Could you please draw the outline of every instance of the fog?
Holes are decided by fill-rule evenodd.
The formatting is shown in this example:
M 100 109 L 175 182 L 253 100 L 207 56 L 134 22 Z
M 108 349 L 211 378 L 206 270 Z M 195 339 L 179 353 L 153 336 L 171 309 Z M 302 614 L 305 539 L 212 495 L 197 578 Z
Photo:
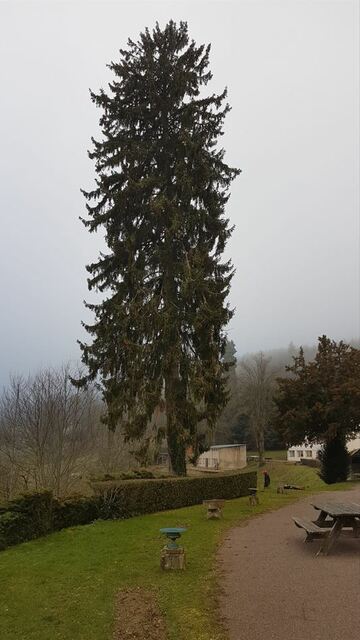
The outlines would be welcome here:
M 233 185 L 227 212 L 235 229 L 227 251 L 236 268 L 229 303 L 237 309 L 228 331 L 240 354 L 300 343 L 313 344 L 323 332 L 335 339 L 360 338 L 359 243 L 358 2 L 295 1 L 173 2 L 24 2 L 0 2 L 1 152 L 0 231 L 0 385 L 5 383 L 10 372 L 26 372 L 80 358 L 76 339 L 85 337 L 79 322 L 87 317 L 82 300 L 88 297 L 85 267 L 97 254 L 103 243 L 99 235 L 89 235 L 79 220 L 86 207 L 79 189 L 92 187 L 95 169 L 87 156 L 91 136 L 97 137 L 99 112 L 90 101 L 88 89 L 105 88 L 111 77 L 105 64 L 117 58 L 128 37 L 136 39 L 141 30 L 172 19 L 188 21 L 190 35 L 198 43 L 212 43 L 210 62 L 214 77 L 207 89 L 217 92 L 228 86 L 231 109 L 221 143 L 227 151 L 226 162 L 243 170 Z

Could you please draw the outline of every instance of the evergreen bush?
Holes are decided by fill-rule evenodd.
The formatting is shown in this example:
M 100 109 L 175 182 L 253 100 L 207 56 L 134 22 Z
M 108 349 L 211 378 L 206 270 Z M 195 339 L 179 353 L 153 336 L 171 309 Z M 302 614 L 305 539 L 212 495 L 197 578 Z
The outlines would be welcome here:
M 350 461 L 350 457 L 347 450 L 345 439 L 339 436 L 326 441 L 319 453 L 319 457 L 321 464 L 320 476 L 325 483 L 330 484 L 346 481 L 349 475 Z

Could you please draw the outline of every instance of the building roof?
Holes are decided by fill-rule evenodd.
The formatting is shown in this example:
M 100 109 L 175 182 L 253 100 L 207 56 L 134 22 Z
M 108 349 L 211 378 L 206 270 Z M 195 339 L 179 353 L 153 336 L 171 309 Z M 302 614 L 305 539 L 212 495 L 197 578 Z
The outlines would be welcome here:
M 244 447 L 247 445 L 245 444 L 231 444 L 227 445 L 214 445 L 209 448 L 212 449 L 218 449 L 229 448 L 240 447 Z

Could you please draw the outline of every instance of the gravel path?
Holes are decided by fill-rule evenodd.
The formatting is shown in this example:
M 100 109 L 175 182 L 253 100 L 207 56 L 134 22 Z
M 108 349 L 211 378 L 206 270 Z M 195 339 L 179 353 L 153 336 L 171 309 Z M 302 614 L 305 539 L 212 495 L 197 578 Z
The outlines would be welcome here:
M 310 504 L 311 498 L 307 498 L 273 512 L 254 518 L 245 525 L 231 530 L 219 552 L 218 560 L 221 576 L 221 592 L 220 600 L 221 612 L 231 640 L 357 640 L 360 636 L 360 539 L 341 538 L 328 557 L 314 557 L 319 547 L 320 541 L 304 544 L 305 532 L 295 527 L 291 517 L 298 516 L 313 520 L 316 513 Z M 334 501 L 349 501 L 360 503 L 360 487 L 352 491 L 327 493 L 325 498 Z

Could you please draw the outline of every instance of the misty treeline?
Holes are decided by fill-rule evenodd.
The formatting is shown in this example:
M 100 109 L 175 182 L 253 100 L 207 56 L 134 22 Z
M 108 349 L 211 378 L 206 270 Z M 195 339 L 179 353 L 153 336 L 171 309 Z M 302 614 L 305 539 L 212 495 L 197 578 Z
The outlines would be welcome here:
M 75 388 L 69 379 L 74 373 L 69 366 L 63 366 L 58 369 L 45 369 L 30 377 L 13 376 L 0 397 L 0 497 L 10 499 L 19 492 L 49 489 L 56 495 L 65 496 L 77 490 L 86 491 L 86 478 L 95 473 L 109 473 L 120 468 L 127 468 L 136 462 L 123 438 L 121 430 L 110 432 L 100 420 L 103 409 L 99 396 L 94 385 L 82 390 Z
M 257 450 L 259 454 L 259 462 L 263 462 L 265 450 L 280 449 L 284 447 L 284 443 L 271 426 L 272 418 L 275 411 L 274 399 L 277 387 L 276 379 L 281 374 L 285 374 L 285 368 L 291 361 L 292 356 L 289 350 L 281 350 L 273 360 L 272 356 L 262 352 L 247 355 L 237 361 L 235 354 L 235 345 L 230 341 L 227 350 L 226 357 L 231 365 L 228 383 L 229 400 L 218 422 L 214 440 L 218 444 L 246 443 L 248 450 Z
M 284 448 L 285 444 L 278 433 L 272 426 L 276 410 L 274 400 L 278 388 L 277 379 L 291 375 L 285 368 L 293 364 L 293 358 L 298 355 L 299 349 L 291 342 L 287 348 L 280 348 L 264 352 L 250 353 L 237 360 L 236 355 L 236 349 L 233 341 L 228 341 L 225 357 L 231 366 L 228 383 L 229 401 L 218 421 L 214 437 L 215 444 L 246 443 L 248 450 L 257 450 L 262 463 L 265 451 Z M 310 346 L 303 346 L 304 359 L 308 362 L 314 360 L 318 348 L 317 344 Z M 351 345 L 358 348 L 359 344 L 355 341 L 350 341 Z
M 138 441 L 126 442 L 120 423 L 115 431 L 111 431 L 101 420 L 105 408 L 95 384 L 89 384 L 85 389 L 74 386 L 71 379 L 82 374 L 65 365 L 55 369 L 44 369 L 28 377 L 12 376 L 0 397 L 0 498 L 10 499 L 21 492 L 48 489 L 58 496 L 65 496 L 75 492 L 86 492 L 90 475 L 120 472 L 139 465 L 143 466 L 156 464 L 161 447 L 167 448 L 164 439 L 166 417 L 160 407 L 155 411 L 146 431 Z M 204 424 L 205 443 L 210 444 L 214 440 L 219 443 L 246 442 L 249 448 L 272 448 L 281 446 L 276 435 L 267 425 L 272 409 L 272 397 L 275 371 L 270 365 L 270 359 L 259 353 L 240 361 L 237 367 L 232 365 L 229 372 L 229 401 L 217 425 L 216 431 L 207 438 Z M 227 345 L 225 359 L 229 362 L 236 363 L 235 346 L 230 341 Z
M 113 433 L 100 419 L 105 409 L 95 384 L 80 389 L 71 383 L 71 377 L 81 375 L 81 371 L 73 371 L 68 364 L 56 369 L 45 369 L 29 377 L 13 376 L 0 396 L 0 498 L 10 499 L 21 492 L 46 489 L 52 490 L 55 495 L 65 496 L 77 491 L 86 492 L 90 475 L 121 472 L 133 467 L 151 465 L 157 462 L 159 452 L 166 447 L 164 439 L 166 417 L 161 406 L 156 411 L 140 441 L 126 442 L 120 424 Z M 293 364 L 293 357 L 298 355 L 298 348 L 291 344 L 285 349 L 248 354 L 237 361 L 235 344 L 228 341 L 224 360 L 232 364 L 228 376 L 229 400 L 217 423 L 215 431 L 206 435 L 206 424 L 204 428 L 205 442 L 219 444 L 246 443 L 248 450 L 258 450 L 261 460 L 265 451 L 283 448 L 284 444 L 272 425 L 275 409 L 274 399 L 277 391 L 277 378 L 287 376 L 286 367 Z M 316 345 L 303 348 L 306 361 L 314 360 L 317 349 Z

